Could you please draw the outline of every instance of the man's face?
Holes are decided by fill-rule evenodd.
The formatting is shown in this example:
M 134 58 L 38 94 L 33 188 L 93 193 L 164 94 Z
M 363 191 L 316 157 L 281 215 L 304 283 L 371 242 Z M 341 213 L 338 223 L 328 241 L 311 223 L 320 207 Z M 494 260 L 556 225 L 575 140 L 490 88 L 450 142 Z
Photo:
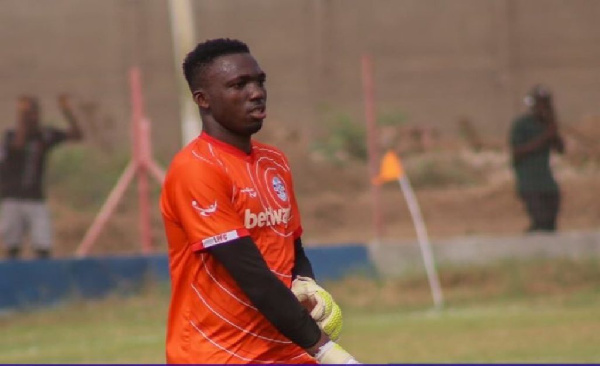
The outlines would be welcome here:
M 38 128 L 39 122 L 39 107 L 37 101 L 34 100 L 28 97 L 19 98 L 17 107 L 20 115 L 19 123 L 23 123 L 28 131 L 34 131 Z
M 536 98 L 532 107 L 533 111 L 534 114 L 539 117 L 543 120 L 544 120 L 544 122 L 551 112 L 552 107 L 550 98 Z
M 242 53 L 222 56 L 216 59 L 205 70 L 203 86 L 199 91 L 194 93 L 195 102 L 205 111 L 209 113 L 224 128 L 235 135 L 249 136 L 259 131 L 266 116 L 266 105 L 267 93 L 264 85 L 266 76 L 254 58 L 249 53 Z

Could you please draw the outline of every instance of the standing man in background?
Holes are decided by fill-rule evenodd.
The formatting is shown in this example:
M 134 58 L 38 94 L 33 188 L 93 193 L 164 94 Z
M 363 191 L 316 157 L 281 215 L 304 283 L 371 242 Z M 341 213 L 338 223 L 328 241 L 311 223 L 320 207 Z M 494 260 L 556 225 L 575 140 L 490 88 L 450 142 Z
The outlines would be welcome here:
M 213 39 L 197 45 L 186 57 L 183 67 L 193 98 L 199 109 L 203 124 L 202 133 L 175 156 L 169 168 L 161 195 L 161 209 L 167 238 L 171 279 L 171 299 L 167 328 L 166 354 L 168 363 L 216 364 L 231 363 L 357 363 L 354 358 L 334 342 L 341 328 L 341 313 L 329 294 L 315 283 L 311 264 L 305 254 L 301 240 L 302 228 L 288 161 L 284 154 L 276 148 L 253 140 L 251 136 L 260 130 L 266 115 L 267 92 L 265 86 L 266 76 L 244 42 L 228 39 Z
M 552 173 L 550 165 L 550 155 L 552 150 L 560 153 L 564 153 L 564 144 L 559 132 L 551 94 L 545 87 L 537 85 L 533 88 L 525 100 L 526 104 L 529 108 L 529 112 L 518 118 L 513 122 L 510 134 L 510 141 L 512 156 L 512 163 L 515 173 L 518 193 L 525 206 L 531 222 L 527 232 L 540 231 L 555 232 L 560 203 L 560 192 L 559 187 Z
M 48 154 L 52 148 L 67 140 L 81 140 L 82 132 L 74 115 L 69 99 L 65 94 L 58 97 L 59 106 L 69 124 L 69 128 L 65 130 L 41 125 L 40 118 L 40 108 L 38 100 L 31 96 L 20 96 L 17 101 L 17 122 L 16 129 L 10 129 L 6 131 L 0 147 L 0 192 L 2 200 L 0 208 L 0 231 L 9 259 L 17 259 L 20 255 L 26 231 L 30 232 L 30 240 L 37 258 L 46 258 L 50 257 L 53 240 L 52 224 L 46 202 L 44 187 L 44 175 Z

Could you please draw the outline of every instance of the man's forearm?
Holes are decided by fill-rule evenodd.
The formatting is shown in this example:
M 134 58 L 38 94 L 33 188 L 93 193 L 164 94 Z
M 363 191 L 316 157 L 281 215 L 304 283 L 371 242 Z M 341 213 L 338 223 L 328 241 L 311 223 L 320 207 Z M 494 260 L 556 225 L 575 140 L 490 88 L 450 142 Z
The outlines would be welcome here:
M 539 137 L 524 144 L 519 145 L 512 148 L 512 156 L 515 161 L 517 161 L 528 155 L 537 151 L 545 147 L 549 142 L 550 144 L 555 135 L 546 132 Z
M 565 150 L 564 141 L 561 137 L 557 135 L 552 141 L 552 148 L 556 151 L 561 154 L 564 153 Z
M 533 153 L 541 149 L 548 141 L 544 138 L 540 138 L 525 144 L 517 146 L 512 148 L 512 154 L 513 160 L 517 161 L 532 153 Z
M 282 281 L 278 279 L 268 267 L 256 245 L 249 237 L 243 237 L 232 242 L 211 247 L 209 251 L 227 270 L 236 283 L 262 315 L 267 319 L 285 336 L 304 349 L 309 349 L 317 344 L 321 338 L 321 331 L 317 324 L 291 291 Z
M 78 140 L 82 139 L 83 135 L 77 119 L 73 113 L 70 109 L 63 109 L 62 111 L 69 125 L 69 129 L 68 134 L 70 139 L 77 140 Z
M 294 267 L 292 273 L 293 278 L 300 276 L 309 277 L 315 279 L 314 271 L 310 262 L 308 258 L 305 253 L 301 239 L 302 238 L 297 238 L 294 243 L 295 247 L 295 260 Z

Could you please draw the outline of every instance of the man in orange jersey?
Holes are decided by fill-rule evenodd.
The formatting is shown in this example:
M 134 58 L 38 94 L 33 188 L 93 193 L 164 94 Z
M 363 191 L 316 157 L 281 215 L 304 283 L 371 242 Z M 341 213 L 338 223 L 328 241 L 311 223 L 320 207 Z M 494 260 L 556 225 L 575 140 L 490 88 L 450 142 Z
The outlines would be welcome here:
M 290 289 L 294 277 L 314 278 L 312 267 L 303 250 L 301 239 L 302 229 L 288 162 L 284 154 L 275 148 L 252 140 L 251 136 L 261 129 L 266 113 L 266 76 L 243 42 L 227 39 L 213 39 L 197 45 L 187 56 L 183 65 L 185 75 L 203 121 L 203 132 L 175 156 L 168 171 L 161 198 L 161 209 L 168 241 L 172 291 L 167 333 L 167 363 L 357 363 L 355 359 L 327 336 Z

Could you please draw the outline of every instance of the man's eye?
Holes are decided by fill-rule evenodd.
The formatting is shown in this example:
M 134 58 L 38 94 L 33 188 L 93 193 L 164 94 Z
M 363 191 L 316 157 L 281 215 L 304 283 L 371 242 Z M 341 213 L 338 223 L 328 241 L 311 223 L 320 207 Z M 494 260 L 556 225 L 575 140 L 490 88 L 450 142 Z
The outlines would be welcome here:
M 241 89 L 244 88 L 244 87 L 246 83 L 243 81 L 241 81 L 236 83 L 232 86 L 237 89 Z

